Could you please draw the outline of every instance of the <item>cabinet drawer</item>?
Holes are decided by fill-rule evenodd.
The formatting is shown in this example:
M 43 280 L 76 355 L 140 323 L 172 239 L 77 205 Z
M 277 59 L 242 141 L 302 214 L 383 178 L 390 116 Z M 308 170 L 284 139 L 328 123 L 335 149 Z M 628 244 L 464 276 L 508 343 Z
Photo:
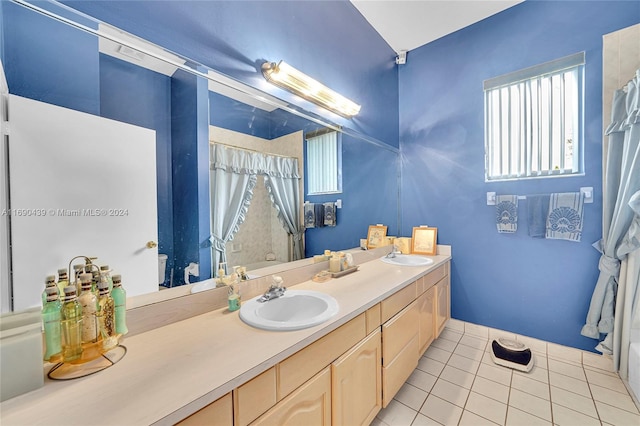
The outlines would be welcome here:
M 418 290 L 418 295 L 423 293 L 447 275 L 447 264 L 445 263 L 424 276 L 419 280 L 420 287 Z
M 383 365 L 390 365 L 398 355 L 412 339 L 418 335 L 419 314 L 418 305 L 415 301 L 382 326 L 382 345 Z
M 383 407 L 387 406 L 404 383 L 418 365 L 418 338 L 416 334 L 400 352 L 396 358 L 392 362 L 382 369 L 383 399 Z
M 178 423 L 179 426 L 199 426 L 206 425 L 233 426 L 233 419 L 232 398 L 230 393 L 222 397 L 185 419 Z
M 366 329 L 365 312 L 357 317 L 281 362 L 277 366 L 277 400 L 279 401 L 289 394 L 363 339 L 366 335 Z
M 276 404 L 276 368 L 272 367 L 233 391 L 233 397 L 235 425 L 244 426 L 250 423 Z
M 414 282 L 387 298 L 380 303 L 381 309 L 381 321 L 383 324 L 412 302 L 414 301 L 417 296 L 417 282 Z

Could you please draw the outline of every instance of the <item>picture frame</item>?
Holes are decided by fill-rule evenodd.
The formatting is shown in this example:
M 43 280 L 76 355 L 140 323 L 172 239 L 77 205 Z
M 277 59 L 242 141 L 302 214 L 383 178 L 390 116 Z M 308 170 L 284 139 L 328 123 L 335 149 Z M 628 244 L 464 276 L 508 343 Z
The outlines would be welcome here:
M 367 248 L 370 249 L 385 246 L 385 241 L 387 230 L 387 226 L 383 225 L 370 225 L 368 230 L 367 239 Z
M 429 227 L 424 227 L 414 227 L 412 235 L 411 250 L 412 254 L 431 255 L 435 255 L 437 250 L 437 228 Z

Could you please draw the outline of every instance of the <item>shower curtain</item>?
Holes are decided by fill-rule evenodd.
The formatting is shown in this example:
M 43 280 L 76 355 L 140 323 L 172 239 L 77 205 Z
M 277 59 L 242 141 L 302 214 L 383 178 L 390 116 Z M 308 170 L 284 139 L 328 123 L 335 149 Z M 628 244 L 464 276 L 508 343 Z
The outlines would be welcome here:
M 581 332 L 584 336 L 599 339 L 601 333 L 607 334 L 605 338 L 597 347 L 599 351 L 613 355 L 615 369 L 620 371 L 622 376 L 626 377 L 626 358 L 628 354 L 630 327 L 634 311 L 637 318 L 638 280 L 638 243 L 640 228 L 638 224 L 638 201 L 640 190 L 640 69 L 634 78 L 622 89 L 615 92 L 612 110 L 612 121 L 605 133 L 609 139 L 604 180 L 606 198 L 603 201 L 603 238 L 595 244 L 602 254 L 599 263 L 600 274 L 593 293 L 586 322 Z
M 211 233 L 210 240 L 212 247 L 212 266 L 216 277 L 220 264 L 227 264 L 226 243 L 232 239 L 245 219 L 253 194 L 258 175 L 263 175 L 272 203 L 278 212 L 278 217 L 283 226 L 293 238 L 294 260 L 301 259 L 304 252 L 302 235 L 304 231 L 300 218 L 300 176 L 298 170 L 298 162 L 296 158 L 281 157 L 229 147 L 219 144 L 210 144 Z

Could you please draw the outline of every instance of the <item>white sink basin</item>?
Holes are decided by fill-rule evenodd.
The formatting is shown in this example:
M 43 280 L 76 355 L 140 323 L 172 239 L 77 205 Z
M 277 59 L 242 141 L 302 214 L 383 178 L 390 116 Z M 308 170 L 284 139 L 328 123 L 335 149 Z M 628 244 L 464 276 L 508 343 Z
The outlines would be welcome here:
M 286 331 L 304 329 L 323 323 L 335 315 L 339 308 L 337 301 L 331 295 L 309 290 L 287 290 L 283 296 L 264 302 L 257 302 L 259 296 L 243 303 L 240 310 L 240 318 L 247 324 L 260 329 L 275 331 Z
M 406 266 L 425 266 L 433 263 L 433 259 L 424 256 L 414 255 L 409 255 L 397 254 L 395 257 L 391 258 L 385 256 L 380 259 L 384 262 L 395 265 Z

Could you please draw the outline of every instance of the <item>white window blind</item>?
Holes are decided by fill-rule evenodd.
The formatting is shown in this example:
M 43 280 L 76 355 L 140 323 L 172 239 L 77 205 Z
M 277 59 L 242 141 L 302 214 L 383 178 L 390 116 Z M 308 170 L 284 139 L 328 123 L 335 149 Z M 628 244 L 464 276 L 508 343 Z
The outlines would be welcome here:
M 584 59 L 584 52 L 484 81 L 485 105 L 485 143 L 486 181 L 578 174 L 582 173 L 581 142 Z
M 307 157 L 306 161 L 308 194 L 315 194 L 336 193 L 341 192 L 341 155 L 340 142 L 338 132 L 334 131 L 317 135 L 307 138 Z

